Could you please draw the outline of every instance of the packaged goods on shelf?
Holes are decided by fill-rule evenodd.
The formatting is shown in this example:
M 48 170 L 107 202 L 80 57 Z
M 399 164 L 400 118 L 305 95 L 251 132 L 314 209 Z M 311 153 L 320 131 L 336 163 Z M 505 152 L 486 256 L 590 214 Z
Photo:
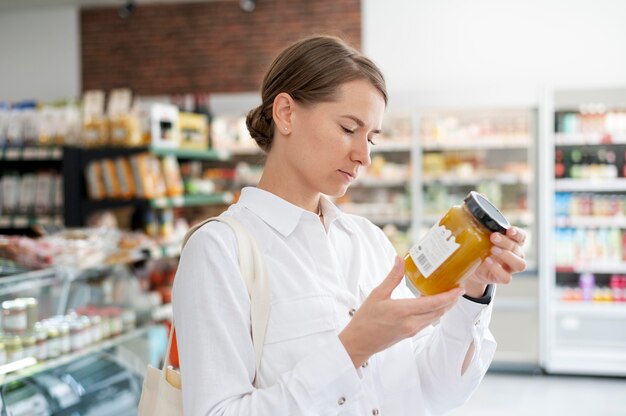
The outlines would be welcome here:
M 50 243 L 42 240 L 37 240 L 26 237 L 12 236 L 0 236 L 0 257 L 11 260 L 29 269 L 40 269 L 48 267 L 52 265 L 54 261 L 55 249 Z
M 180 169 L 178 161 L 175 157 L 171 156 L 166 156 L 161 159 L 161 165 L 164 179 L 168 196 L 172 197 L 182 195 L 184 192 L 184 188 L 183 183 L 181 177 Z
M 182 112 L 179 114 L 180 134 L 180 148 L 195 150 L 208 150 L 209 144 L 208 120 L 206 115 L 192 113 Z
M 128 89 L 115 89 L 110 92 L 107 109 L 107 114 L 109 122 L 109 144 L 113 146 L 139 146 L 143 144 L 139 120 L 137 114 L 131 112 L 132 92 Z
M 58 213 L 60 204 L 58 193 L 61 186 L 62 180 L 59 174 L 44 172 L 40 172 L 35 174 L 28 173 L 21 176 L 16 173 L 5 175 L 0 179 L 0 193 L 2 196 L 2 206 L 0 206 L 0 214 L 9 215 L 51 214 Z
M 211 121 L 211 131 L 210 135 L 212 148 L 221 149 L 239 152 L 247 152 L 260 153 L 261 151 L 257 144 L 251 137 L 246 127 L 245 116 L 229 116 L 225 115 L 216 117 Z
M 108 121 L 105 116 L 104 111 L 105 99 L 105 95 L 104 91 L 96 90 L 86 91 L 83 97 L 83 124 L 81 132 L 81 145 L 87 147 L 102 146 L 108 144 L 109 130 Z
M 136 193 L 136 189 L 131 167 L 128 159 L 123 157 L 115 158 L 115 169 L 117 177 L 119 181 L 120 191 L 120 196 L 123 198 L 132 198 Z
M 85 175 L 86 177 L 87 193 L 90 199 L 97 200 L 103 199 L 106 195 L 106 191 L 103 180 L 102 166 L 99 161 L 92 161 L 87 165 Z
M 177 107 L 172 105 L 161 103 L 155 103 L 150 105 L 150 128 L 151 142 L 152 146 L 159 148 L 178 148 L 180 144 L 179 112 Z

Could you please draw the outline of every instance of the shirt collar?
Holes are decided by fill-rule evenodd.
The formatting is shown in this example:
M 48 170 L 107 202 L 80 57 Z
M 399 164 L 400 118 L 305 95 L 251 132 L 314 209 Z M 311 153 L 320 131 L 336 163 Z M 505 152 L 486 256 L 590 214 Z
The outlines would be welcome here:
M 289 202 L 267 191 L 254 187 L 246 187 L 242 189 L 238 203 L 245 207 L 258 216 L 266 223 L 286 237 L 294 231 L 303 215 L 316 215 Z M 328 227 L 337 219 L 348 231 L 352 231 L 346 223 L 340 219 L 344 215 L 341 210 L 337 207 L 327 198 L 322 195 L 321 206 L 326 226 Z

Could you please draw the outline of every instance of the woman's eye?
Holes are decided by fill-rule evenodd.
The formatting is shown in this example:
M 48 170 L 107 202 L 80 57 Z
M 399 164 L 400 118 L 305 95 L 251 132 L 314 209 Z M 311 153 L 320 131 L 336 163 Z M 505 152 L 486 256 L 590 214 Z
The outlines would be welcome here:
M 342 128 L 345 133 L 349 134 L 353 134 L 354 132 L 354 130 L 351 130 L 347 128 L 342 126 L 341 128 Z
M 376 144 L 373 140 L 374 139 L 368 138 L 368 142 L 373 146 L 377 145 Z

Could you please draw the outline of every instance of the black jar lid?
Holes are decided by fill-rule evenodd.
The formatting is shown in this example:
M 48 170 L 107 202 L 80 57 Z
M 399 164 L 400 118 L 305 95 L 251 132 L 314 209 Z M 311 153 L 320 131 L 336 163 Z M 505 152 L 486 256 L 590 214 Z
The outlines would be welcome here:
M 471 191 L 464 200 L 467 207 L 474 217 L 484 225 L 491 231 L 505 234 L 507 229 L 511 226 L 508 220 L 504 216 L 488 199 L 478 192 Z

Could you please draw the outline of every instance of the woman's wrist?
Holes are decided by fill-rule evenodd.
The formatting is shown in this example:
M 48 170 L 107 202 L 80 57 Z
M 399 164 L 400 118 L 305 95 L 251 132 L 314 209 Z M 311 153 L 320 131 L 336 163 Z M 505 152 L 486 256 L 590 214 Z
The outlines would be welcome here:
M 339 335 L 339 339 L 352 361 L 355 368 L 359 368 L 369 359 L 369 355 L 362 352 L 358 352 L 358 343 L 353 341 L 352 337 L 344 330 Z
M 487 287 L 487 284 L 479 282 L 476 282 L 468 278 L 464 286 L 465 291 L 465 295 L 474 298 L 479 298 L 483 296 Z

